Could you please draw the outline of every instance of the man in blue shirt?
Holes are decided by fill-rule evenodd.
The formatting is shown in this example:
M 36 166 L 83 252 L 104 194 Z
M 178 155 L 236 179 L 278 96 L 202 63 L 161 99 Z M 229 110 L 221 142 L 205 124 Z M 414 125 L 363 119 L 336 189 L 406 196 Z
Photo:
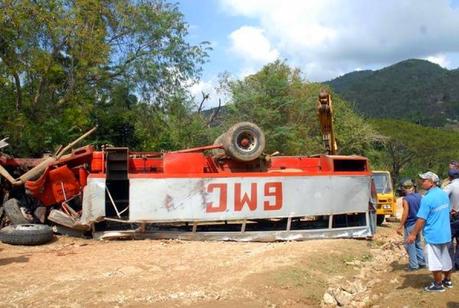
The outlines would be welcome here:
M 451 240 L 450 217 L 449 219 L 450 208 L 448 195 L 436 186 L 439 181 L 439 177 L 434 173 L 429 171 L 418 176 L 422 179 L 422 188 L 426 190 L 425 196 L 421 199 L 420 207 L 417 214 L 417 220 L 414 228 L 411 232 L 406 241 L 408 244 L 412 244 L 415 240 L 418 233 L 422 230 L 426 244 L 425 249 L 428 269 L 433 273 L 434 282 L 425 288 L 426 291 L 433 292 L 444 292 L 446 288 L 452 288 L 451 275 L 452 264 L 448 249 L 449 243 Z

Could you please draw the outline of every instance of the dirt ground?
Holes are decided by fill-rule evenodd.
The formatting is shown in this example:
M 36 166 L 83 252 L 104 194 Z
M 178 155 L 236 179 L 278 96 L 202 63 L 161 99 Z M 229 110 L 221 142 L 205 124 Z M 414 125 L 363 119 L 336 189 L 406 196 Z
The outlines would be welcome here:
M 100 241 L 61 237 L 46 245 L 32 247 L 14 246 L 0 244 L 0 268 L 2 272 L 0 283 L 0 306 L 15 307 L 31 306 L 38 307 L 136 307 L 140 306 L 167 307 L 176 306 L 207 307 L 293 307 L 338 305 L 364 307 L 459 307 L 459 273 L 453 273 L 454 288 L 439 294 L 430 294 L 422 291 L 422 287 L 431 281 L 431 274 L 425 269 L 414 272 L 406 272 L 407 260 L 399 237 L 395 232 L 395 224 L 386 224 L 378 228 L 377 236 L 373 241 L 359 240 L 315 240 L 300 242 L 256 243 L 160 241 L 147 240 L 139 241 Z

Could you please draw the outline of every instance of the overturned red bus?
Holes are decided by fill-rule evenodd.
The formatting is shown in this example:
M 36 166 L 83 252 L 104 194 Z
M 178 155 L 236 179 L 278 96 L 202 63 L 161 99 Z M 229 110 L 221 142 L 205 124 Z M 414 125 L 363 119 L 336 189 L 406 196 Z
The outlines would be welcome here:
M 166 153 L 142 152 L 132 152 L 127 148 L 107 148 L 96 152 L 91 145 L 77 149 L 68 154 L 37 161 L 27 161 L 34 167 L 18 179 L 13 179 L 3 168 L 1 174 L 14 185 L 24 184 L 27 194 L 36 199 L 42 214 L 41 220 L 50 222 L 100 238 L 120 237 L 258 241 L 293 240 L 333 237 L 372 237 L 375 229 L 374 192 L 367 158 L 359 156 L 321 155 L 311 157 L 301 156 L 271 156 L 263 153 L 265 140 L 262 130 L 250 122 L 243 122 L 235 125 L 217 139 L 214 145 Z M 21 164 L 17 159 L 3 160 L 3 165 Z M 31 208 L 32 213 L 38 212 L 36 208 Z

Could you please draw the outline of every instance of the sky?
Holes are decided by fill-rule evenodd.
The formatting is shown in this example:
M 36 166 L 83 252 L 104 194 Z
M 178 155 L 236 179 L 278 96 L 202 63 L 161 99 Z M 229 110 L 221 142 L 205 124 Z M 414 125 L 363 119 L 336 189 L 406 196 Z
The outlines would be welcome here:
M 189 25 L 188 41 L 194 44 L 204 41 L 210 42 L 211 48 L 208 61 L 204 66 L 201 81 L 192 87 L 192 93 L 198 101 L 202 98 L 201 91 L 211 94 L 207 108 L 217 106 L 220 93 L 216 92 L 219 74 L 226 72 L 239 79 L 256 72 L 264 65 L 279 59 L 294 67 L 301 69 L 306 80 L 313 82 L 326 81 L 356 70 L 379 69 L 407 59 L 426 59 L 448 69 L 459 68 L 459 0 L 388 0 L 384 1 L 354 0 L 179 0 L 179 7 Z

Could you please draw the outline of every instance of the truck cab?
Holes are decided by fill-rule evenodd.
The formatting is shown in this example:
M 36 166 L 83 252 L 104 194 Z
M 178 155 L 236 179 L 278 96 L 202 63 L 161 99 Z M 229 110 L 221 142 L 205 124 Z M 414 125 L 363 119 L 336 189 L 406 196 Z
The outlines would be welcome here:
M 396 207 L 396 201 L 393 188 L 391 176 L 388 171 L 372 171 L 372 177 L 375 184 L 377 195 L 377 206 L 376 210 L 377 218 L 377 225 L 381 225 L 384 221 L 385 215 L 393 216 L 395 215 Z

